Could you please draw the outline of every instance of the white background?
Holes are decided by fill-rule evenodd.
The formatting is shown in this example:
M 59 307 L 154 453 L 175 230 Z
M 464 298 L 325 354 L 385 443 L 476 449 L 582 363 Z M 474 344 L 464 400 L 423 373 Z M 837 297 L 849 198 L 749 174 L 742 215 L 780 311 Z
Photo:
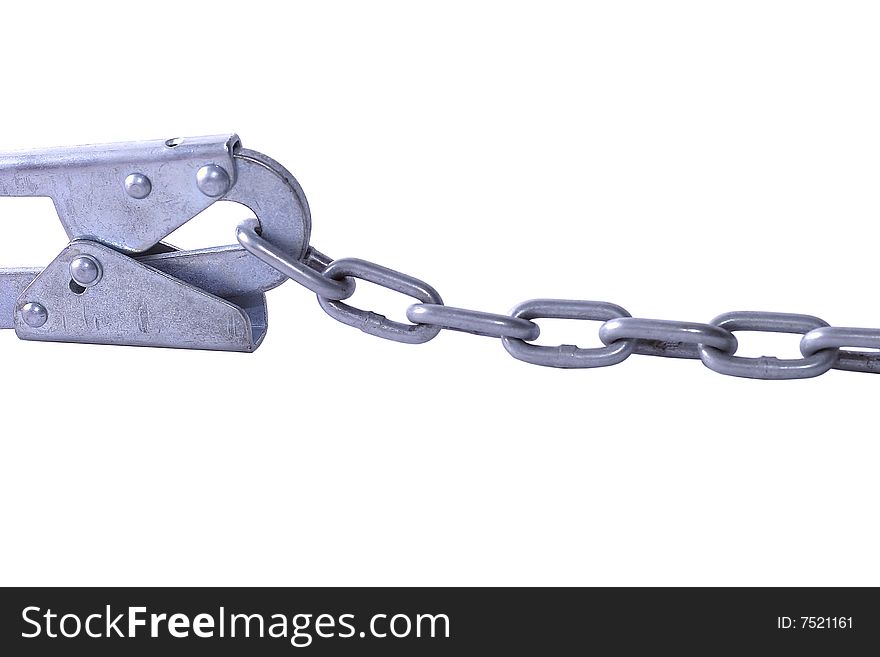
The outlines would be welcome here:
M 615 301 L 637 316 L 706 321 L 726 310 L 809 312 L 837 325 L 880 326 L 876 250 L 880 168 L 880 14 L 873 3 L 753 2 L 727 3 L 284 3 L 13 3 L 2 8 L 0 150 L 238 131 L 244 144 L 280 160 L 298 177 L 312 205 L 314 245 L 334 257 L 359 256 L 417 276 L 436 286 L 449 304 L 502 312 L 525 299 L 544 296 Z M 270 336 L 255 355 L 18 342 L 12 331 L 0 333 L 2 428 L 0 580 L 3 584 L 217 585 L 468 584 L 878 585 L 878 377 L 838 372 L 802 382 L 760 382 L 719 376 L 696 362 L 633 357 L 618 367 L 588 371 L 549 370 L 517 362 L 492 340 L 447 332 L 422 347 L 388 343 L 332 321 L 305 290 L 292 283 L 270 293 Z M 0 199 L 0 264 L 45 265 L 67 242 L 49 200 Z M 229 243 L 243 208 L 213 208 L 170 240 L 184 247 Z M 598 346 L 597 323 L 543 322 L 544 342 Z M 741 333 L 741 355 L 795 356 L 798 337 Z M 362 283 L 353 303 L 399 318 L 409 301 Z

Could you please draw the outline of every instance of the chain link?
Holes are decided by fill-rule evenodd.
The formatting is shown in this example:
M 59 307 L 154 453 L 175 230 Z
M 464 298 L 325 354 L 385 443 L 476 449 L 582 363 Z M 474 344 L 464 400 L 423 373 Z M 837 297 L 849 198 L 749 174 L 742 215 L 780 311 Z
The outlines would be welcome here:
M 797 359 L 778 359 L 774 357 L 747 358 L 728 353 L 706 344 L 699 345 L 701 359 L 704 365 L 717 372 L 732 376 L 761 379 L 792 379 L 809 378 L 823 374 L 834 366 L 838 356 L 838 348 L 819 350 L 809 356 Z M 793 314 L 765 312 L 733 312 L 721 315 L 712 320 L 711 324 L 732 332 L 739 330 L 782 333 L 805 334 L 814 329 L 829 326 L 826 322 L 813 316 Z
M 631 355 L 635 347 L 635 340 L 623 340 L 608 346 L 596 348 L 581 348 L 573 345 L 547 346 L 537 345 L 520 339 L 504 337 L 502 342 L 507 351 L 515 358 L 536 365 L 566 368 L 588 368 L 610 366 L 621 362 Z M 630 316 L 628 312 L 620 306 L 603 302 L 548 299 L 536 299 L 521 303 L 512 310 L 511 315 L 528 320 L 546 318 L 601 321 Z
M 809 357 L 825 349 L 841 348 L 834 368 L 850 371 L 875 373 L 880 372 L 880 353 L 863 352 L 843 350 L 842 347 L 853 347 L 861 349 L 880 349 L 880 329 L 833 327 L 827 326 L 811 330 L 801 339 L 800 348 L 802 355 Z
M 331 260 L 319 252 L 309 248 L 305 262 L 292 259 L 281 250 L 269 243 L 258 234 L 258 224 L 256 220 L 248 220 L 237 226 L 236 237 L 239 243 L 247 252 L 306 288 L 325 298 L 340 300 L 348 298 L 354 294 L 356 284 L 352 278 L 346 277 L 339 280 L 323 275 Z
M 322 308 L 332 317 L 345 324 L 358 328 L 371 335 L 395 341 L 413 344 L 426 342 L 434 338 L 440 331 L 442 327 L 429 324 L 406 324 L 388 319 L 384 316 L 373 312 L 359 309 L 342 302 L 319 294 L 318 300 Z M 424 303 L 443 305 L 441 297 L 430 285 L 410 276 L 368 261 L 354 258 L 346 258 L 333 261 L 323 272 L 323 276 L 339 282 L 347 277 L 358 278 L 412 297 Z
M 412 344 L 428 342 L 445 329 L 500 339 L 511 356 L 531 364 L 562 368 L 588 368 L 615 365 L 633 354 L 701 360 L 709 369 L 729 376 L 774 380 L 816 377 L 831 369 L 880 373 L 880 329 L 832 327 L 819 318 L 807 315 L 766 312 L 734 312 L 720 315 L 707 324 L 681 321 L 634 318 L 624 308 L 608 302 L 550 299 L 535 299 L 518 304 L 508 315 L 446 306 L 434 288 L 418 279 L 371 262 L 352 258 L 333 260 L 311 247 L 303 261 L 295 261 L 260 237 L 254 224 L 246 222 L 236 231 L 240 243 L 250 253 L 317 294 L 320 305 L 332 318 L 378 337 Z M 382 315 L 343 303 L 355 292 L 355 279 L 361 279 L 415 298 L 419 303 L 408 306 L 406 314 L 409 324 L 390 320 Z M 586 348 L 570 345 L 548 346 L 535 344 L 541 329 L 533 320 L 544 318 L 601 321 L 598 334 L 604 347 Z M 800 349 L 803 358 L 781 359 L 771 357 L 748 358 L 736 355 L 738 344 L 735 331 L 750 331 L 801 334 Z

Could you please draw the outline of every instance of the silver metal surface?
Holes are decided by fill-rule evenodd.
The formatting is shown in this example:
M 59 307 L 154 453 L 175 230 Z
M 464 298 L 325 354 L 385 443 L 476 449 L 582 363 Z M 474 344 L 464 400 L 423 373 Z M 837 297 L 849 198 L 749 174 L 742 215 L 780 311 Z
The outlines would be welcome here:
M 810 378 L 823 374 L 834 366 L 838 353 L 837 349 L 825 349 L 799 359 L 779 359 L 772 357 L 747 358 L 733 355 L 711 346 L 704 344 L 699 346 L 701 359 L 707 367 L 722 374 L 747 378 L 776 380 Z M 804 334 L 814 329 L 829 325 L 819 318 L 807 315 L 765 312 L 744 311 L 723 314 L 713 319 L 711 323 L 732 332 L 739 330 L 765 332 Z
M 237 174 L 235 185 L 220 199 L 239 203 L 247 207 L 256 215 L 261 236 L 278 251 L 294 261 L 305 259 L 308 249 L 311 230 L 311 220 L 309 208 L 304 193 L 293 175 L 273 159 L 254 151 L 236 147 L 234 156 Z M 246 287 L 252 291 L 265 291 L 278 286 L 287 280 L 286 275 L 275 268 L 253 258 L 245 259 L 234 258 L 224 262 L 225 272 L 210 272 L 204 263 L 206 276 L 238 281 L 237 287 Z
M 716 326 L 698 323 L 625 317 L 608 320 L 599 328 L 599 338 L 606 346 L 622 340 L 637 340 L 635 354 L 672 358 L 683 358 L 700 359 L 698 345 L 705 344 L 730 354 L 734 353 L 738 346 L 736 337 L 726 329 Z
M 225 298 L 243 295 L 255 292 L 263 292 L 278 285 L 274 275 L 266 279 L 266 265 L 251 256 L 239 246 L 223 246 L 183 251 L 175 250 L 136 257 L 139 262 L 150 266 L 212 294 Z
M 801 340 L 800 346 L 801 354 L 808 358 L 825 349 L 840 349 L 834 368 L 842 370 L 875 373 L 880 372 L 880 355 L 877 351 L 871 352 L 861 352 L 842 349 L 846 347 L 860 349 L 880 349 L 880 329 L 834 327 L 827 326 L 814 329 L 805 334 Z
M 539 338 L 540 332 L 538 325 L 526 319 L 435 304 L 414 304 L 407 309 L 407 317 L 412 323 L 431 325 L 446 329 L 469 333 L 487 337 L 499 338 L 508 337 L 531 341 Z
M 69 237 L 96 239 L 121 251 L 131 253 L 145 251 L 213 203 L 196 186 L 195 173 L 207 163 L 221 164 L 229 171 L 235 171 L 232 154 L 240 142 L 236 134 L 188 138 L 169 148 L 163 140 L 57 148 L 0 154 L 0 196 L 47 196 L 53 199 L 59 217 Z M 138 173 L 152 181 L 152 193 L 143 199 L 134 198 L 125 191 L 124 182 L 131 173 Z
M 72 242 L 24 291 L 14 320 L 18 338 L 31 340 L 242 351 L 254 351 L 260 342 L 266 326 L 256 326 L 245 308 L 214 296 L 147 266 L 100 243 L 81 240 Z M 72 261 L 85 255 L 102 262 L 104 272 L 101 284 L 77 293 L 70 288 L 69 268 Z M 29 320 L 34 314 L 35 299 L 48 311 L 48 320 L 41 325 Z M 253 316 L 265 318 L 265 309 L 251 298 Z
M 610 366 L 621 362 L 632 354 L 636 344 L 634 340 L 621 340 L 609 346 L 594 348 L 582 348 L 572 345 L 546 346 L 532 344 L 520 339 L 505 337 L 502 342 L 507 351 L 515 358 L 536 365 L 563 368 L 589 368 Z M 512 316 L 529 320 L 547 318 L 604 321 L 622 317 L 630 317 L 629 313 L 621 307 L 611 303 L 591 301 L 577 301 L 553 299 L 536 299 L 521 303 L 512 310 Z
M 260 153 L 238 147 L 235 152 L 236 174 L 236 183 L 222 199 L 237 202 L 249 208 L 256 215 L 260 225 L 260 236 L 294 259 L 303 259 L 308 249 L 311 230 L 311 216 L 306 198 L 299 184 L 289 171 L 273 159 Z M 267 271 L 274 271 L 267 266 Z
M 100 263 L 94 258 L 90 256 L 82 256 L 73 259 L 70 264 L 69 272 L 72 280 L 80 286 L 86 288 L 91 287 L 99 283 L 102 276 L 102 269 Z
M 334 319 L 372 335 L 395 341 L 414 344 L 426 342 L 434 338 L 440 332 L 440 327 L 421 324 L 406 324 L 392 320 L 376 313 L 359 309 L 340 301 L 318 296 L 321 307 Z M 334 280 L 340 281 L 347 277 L 359 278 L 412 297 L 424 303 L 443 304 L 441 297 L 430 285 L 413 277 L 361 259 L 348 258 L 334 261 L 324 270 L 324 275 Z
M 228 191 L 231 184 L 231 179 L 228 173 L 222 166 L 215 164 L 211 164 L 203 166 L 199 169 L 196 175 L 197 186 L 202 193 L 209 197 L 214 198 L 222 196 Z

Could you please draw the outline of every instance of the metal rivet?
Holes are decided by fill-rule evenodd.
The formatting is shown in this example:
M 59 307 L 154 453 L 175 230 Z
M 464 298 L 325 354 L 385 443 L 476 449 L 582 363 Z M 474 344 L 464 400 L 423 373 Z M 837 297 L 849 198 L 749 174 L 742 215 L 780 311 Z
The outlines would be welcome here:
M 124 185 L 126 193 L 131 197 L 135 199 L 144 199 L 151 193 L 152 185 L 148 177 L 140 173 L 133 173 L 125 178 Z
M 24 305 L 21 310 L 23 321 L 29 326 L 33 328 L 39 328 L 46 324 L 48 317 L 48 311 L 44 306 L 38 303 L 31 302 Z
M 227 192 L 230 186 L 230 178 L 228 173 L 221 166 L 214 164 L 210 164 L 199 169 L 197 173 L 197 184 L 200 191 L 207 196 L 214 198 L 221 196 Z
M 70 264 L 69 269 L 71 278 L 78 284 L 83 287 L 90 287 L 96 285 L 100 280 L 102 276 L 102 268 L 99 262 L 91 256 L 84 255 L 76 257 Z

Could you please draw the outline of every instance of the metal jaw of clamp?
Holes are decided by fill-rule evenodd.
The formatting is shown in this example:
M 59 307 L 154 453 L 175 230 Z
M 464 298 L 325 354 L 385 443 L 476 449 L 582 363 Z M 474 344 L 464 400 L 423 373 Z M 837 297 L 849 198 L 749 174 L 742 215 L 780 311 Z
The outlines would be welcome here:
M 287 276 L 252 256 L 239 245 L 181 251 L 161 240 L 218 200 L 240 202 L 257 216 L 259 236 L 296 263 L 307 256 L 311 226 L 308 204 L 298 183 L 286 169 L 267 156 L 243 148 L 237 134 L 204 137 L 73 147 L 0 154 L 0 196 L 51 197 L 71 243 L 45 268 L 0 269 L 0 328 L 13 329 L 24 340 L 203 349 L 249 352 L 258 348 L 267 331 L 266 292 L 287 280 Z

